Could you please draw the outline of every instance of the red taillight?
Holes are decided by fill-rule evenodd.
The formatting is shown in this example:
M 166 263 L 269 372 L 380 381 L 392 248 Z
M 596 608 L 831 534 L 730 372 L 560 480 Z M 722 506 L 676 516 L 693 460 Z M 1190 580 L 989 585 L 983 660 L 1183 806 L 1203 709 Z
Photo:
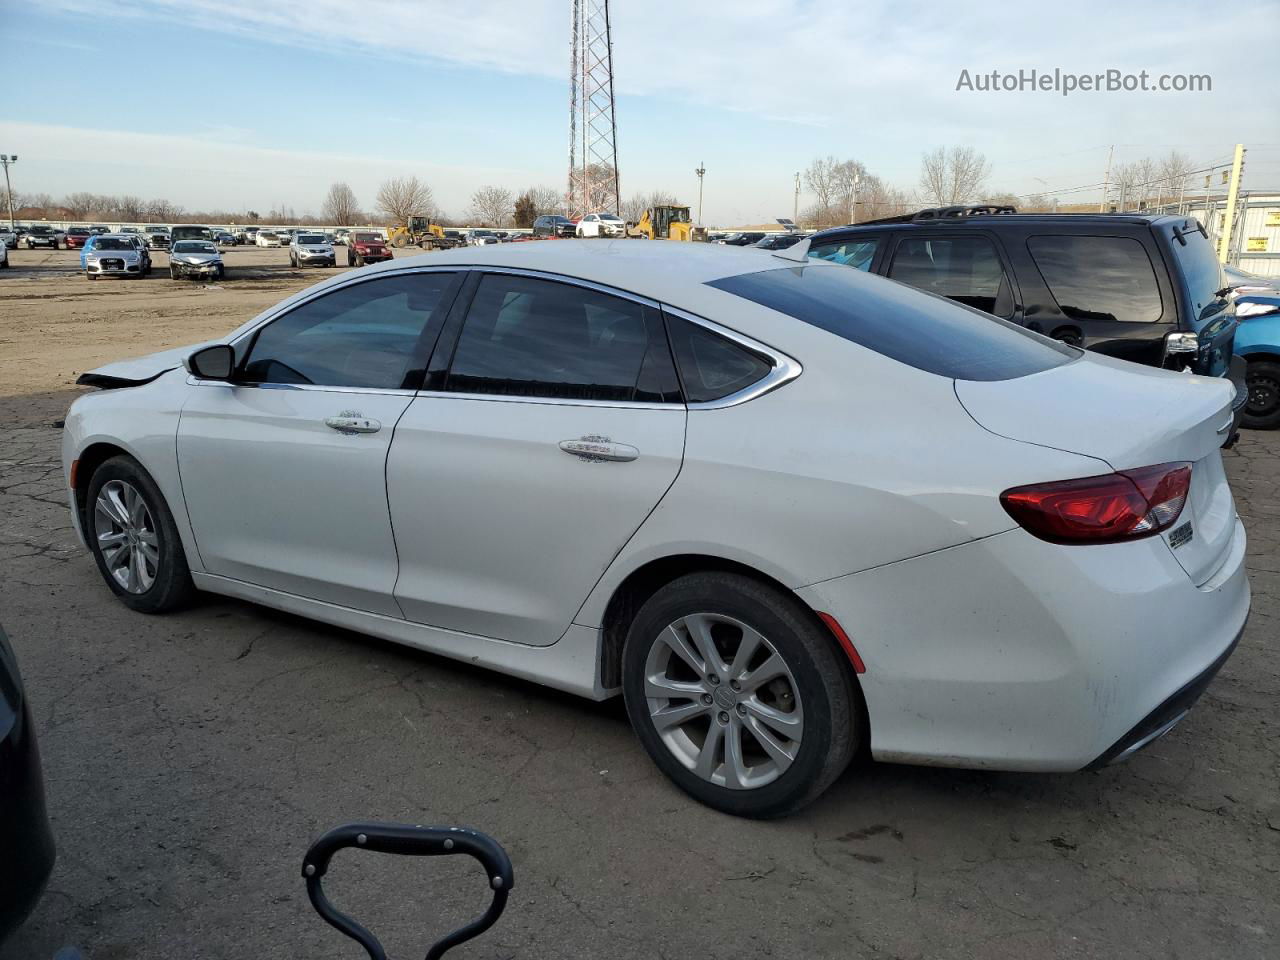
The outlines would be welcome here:
M 1012 488 L 1001 495 L 1001 503 L 1012 518 L 1031 534 L 1046 541 L 1063 544 L 1110 543 L 1136 539 L 1156 534 L 1172 525 L 1181 513 L 1189 490 L 1192 464 L 1184 462 L 1175 462 L 1092 477 Z

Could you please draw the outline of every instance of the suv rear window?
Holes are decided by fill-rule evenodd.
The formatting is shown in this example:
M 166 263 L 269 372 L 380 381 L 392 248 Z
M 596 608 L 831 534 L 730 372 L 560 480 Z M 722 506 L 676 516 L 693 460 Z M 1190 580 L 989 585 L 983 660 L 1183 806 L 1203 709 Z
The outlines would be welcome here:
M 1080 355 L 1080 351 L 974 309 L 857 271 L 821 265 L 766 270 L 710 281 L 708 285 L 773 309 L 915 368 L 952 379 L 980 381 L 1006 380 L 1041 372 L 1066 363 Z
M 1226 285 L 1220 263 L 1213 249 L 1212 242 L 1197 229 L 1188 230 L 1184 224 L 1182 235 L 1186 242 L 1185 246 L 1173 238 L 1169 245 L 1185 278 L 1192 316 L 1197 324 L 1222 310 L 1226 301 L 1218 294 Z

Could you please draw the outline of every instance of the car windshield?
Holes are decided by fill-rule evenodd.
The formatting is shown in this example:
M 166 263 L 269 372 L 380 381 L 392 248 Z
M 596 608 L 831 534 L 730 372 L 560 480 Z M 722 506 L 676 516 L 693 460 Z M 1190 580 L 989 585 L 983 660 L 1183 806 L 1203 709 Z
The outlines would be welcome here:
M 295 240 L 300 244 L 321 244 L 326 243 L 325 236 L 317 234 L 298 234 Z
M 173 253 L 217 253 L 217 248 L 213 243 L 205 241 L 180 241 L 173 246 Z
M 30 233 L 33 235 L 48 235 L 53 233 L 52 228 L 42 226 L 39 226 L 31 228 Z
M 123 238 L 107 237 L 98 237 L 93 244 L 94 251 L 104 251 L 108 250 L 117 251 L 132 250 L 134 245 L 128 240 Z
M 68 235 L 81 236 L 87 236 L 91 233 L 87 228 L 73 227 L 68 230 Z
M 381 235 L 373 233 L 358 233 L 353 235 L 358 242 L 371 243 L 381 242 L 382 238 Z
M 605 214 L 599 215 L 599 219 L 603 221 L 610 221 L 621 222 L 621 220 L 618 216 L 611 214 Z
M 838 266 L 815 265 L 765 270 L 711 281 L 708 285 L 783 313 L 915 368 L 952 379 L 982 381 L 1005 380 L 1041 372 L 1066 363 L 1080 355 L 1080 351 L 968 307 L 907 287 Z
M 163 234 L 168 232 L 166 228 L 160 227 L 147 227 L 146 232 L 154 234 Z

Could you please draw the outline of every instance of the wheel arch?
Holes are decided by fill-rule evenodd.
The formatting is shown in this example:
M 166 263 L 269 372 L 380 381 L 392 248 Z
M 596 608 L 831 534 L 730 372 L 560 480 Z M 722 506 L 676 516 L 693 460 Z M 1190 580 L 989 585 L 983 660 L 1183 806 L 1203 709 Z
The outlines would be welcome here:
M 794 599 L 838 651 L 839 660 L 847 667 L 850 681 L 857 686 L 856 670 L 837 637 L 814 609 L 790 587 L 777 578 L 748 563 L 720 556 L 698 553 L 675 553 L 651 559 L 632 570 L 613 588 L 605 605 L 600 622 L 600 649 L 598 669 L 602 686 L 609 691 L 620 688 L 622 680 L 622 652 L 627 633 L 636 614 L 646 601 L 665 585 L 687 574 L 718 571 L 738 574 L 768 585 Z
M 112 442 L 100 440 L 92 442 L 82 449 L 75 460 L 76 467 L 74 473 L 72 488 L 78 517 L 83 529 L 86 518 L 87 492 L 93 475 L 101 464 L 116 456 L 122 455 L 137 459 L 135 454 L 121 446 Z

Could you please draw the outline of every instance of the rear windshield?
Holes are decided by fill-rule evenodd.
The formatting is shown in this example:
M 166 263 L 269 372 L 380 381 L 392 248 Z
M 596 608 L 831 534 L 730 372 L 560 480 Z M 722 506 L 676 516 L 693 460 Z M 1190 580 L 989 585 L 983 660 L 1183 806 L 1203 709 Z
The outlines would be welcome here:
M 1080 356 L 1080 351 L 974 309 L 888 281 L 838 267 L 815 265 L 767 270 L 720 279 L 707 284 L 815 326 L 895 360 L 933 374 L 959 380 L 990 381 L 1011 379 L 1051 369 Z
M 1180 226 L 1183 231 L 1182 235 L 1186 242 L 1185 247 L 1176 239 L 1172 239 L 1169 245 L 1185 278 L 1192 318 L 1199 323 L 1220 312 L 1226 307 L 1226 300 L 1218 294 L 1226 286 L 1220 262 L 1214 251 L 1212 242 L 1196 228 L 1186 233 L 1188 226 L 1195 228 L 1195 221 Z

